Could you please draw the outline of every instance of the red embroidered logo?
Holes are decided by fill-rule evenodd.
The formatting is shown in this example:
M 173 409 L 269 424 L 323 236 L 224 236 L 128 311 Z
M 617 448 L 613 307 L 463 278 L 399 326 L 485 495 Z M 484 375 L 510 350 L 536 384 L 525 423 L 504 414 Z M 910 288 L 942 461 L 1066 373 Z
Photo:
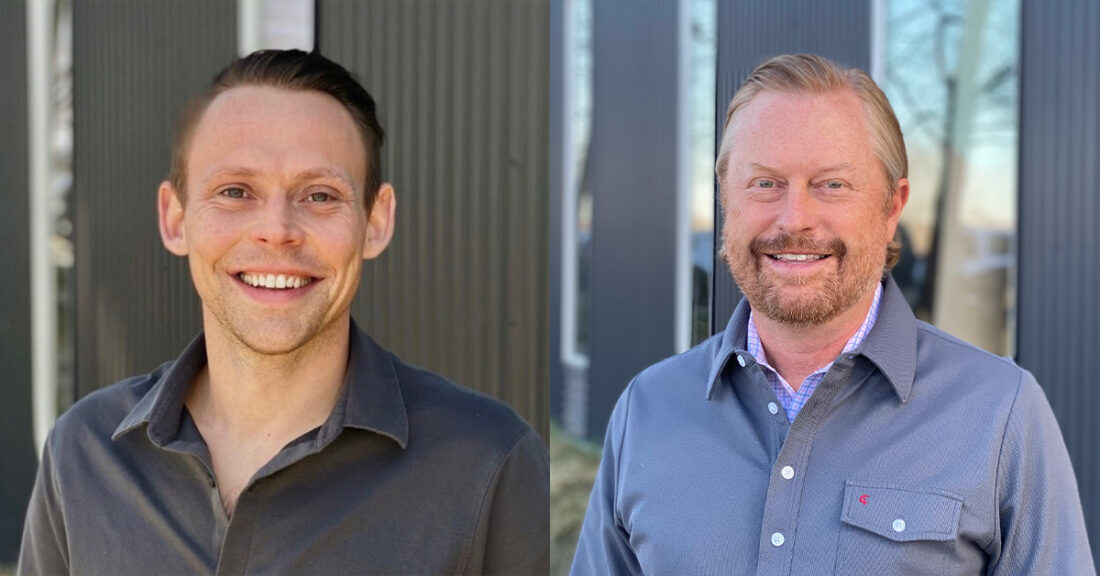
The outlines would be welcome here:
M 864 494 L 859 497 L 859 502 L 865 506 L 868 502 L 868 494 Z

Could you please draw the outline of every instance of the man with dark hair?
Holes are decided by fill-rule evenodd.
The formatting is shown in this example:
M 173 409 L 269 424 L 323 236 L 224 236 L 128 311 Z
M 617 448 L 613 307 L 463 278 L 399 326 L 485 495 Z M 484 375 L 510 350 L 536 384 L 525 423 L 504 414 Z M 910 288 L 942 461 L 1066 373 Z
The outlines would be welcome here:
M 573 574 L 942 575 L 1095 574 L 1077 490 L 1066 448 L 1042 390 L 1026 370 L 916 320 L 888 270 L 899 258 L 893 235 L 910 194 L 904 140 L 890 103 L 868 75 L 811 54 L 776 56 L 753 71 L 729 104 L 716 167 L 725 222 L 721 237 L 725 259 L 744 296 L 724 331 L 689 351 L 644 370 L 624 391 L 609 421 L 603 455 L 573 565 Z
M 202 306 L 204 330 L 175 361 L 86 396 L 59 419 L 47 442 L 27 517 L 18 573 L 181 574 L 209 573 L 358 574 L 544 573 L 548 571 L 548 457 L 543 440 L 506 405 L 399 361 L 358 328 L 348 312 L 359 283 L 362 263 L 381 254 L 393 236 L 395 191 L 380 179 L 379 149 L 384 138 L 372 98 L 342 67 L 314 53 L 264 50 L 230 64 L 186 112 L 179 128 L 170 177 L 160 186 L 158 205 L 162 240 L 169 252 L 186 257 Z

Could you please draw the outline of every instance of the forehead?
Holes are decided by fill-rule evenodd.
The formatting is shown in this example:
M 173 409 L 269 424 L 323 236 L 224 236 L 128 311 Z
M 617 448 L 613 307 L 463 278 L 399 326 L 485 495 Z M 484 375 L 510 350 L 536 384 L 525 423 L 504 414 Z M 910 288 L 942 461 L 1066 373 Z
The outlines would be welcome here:
M 212 100 L 195 127 L 188 146 L 187 168 L 197 185 L 213 174 L 227 170 L 245 170 L 273 177 L 285 177 L 297 171 L 326 170 L 343 174 L 358 188 L 362 187 L 365 179 L 366 150 L 351 114 L 335 99 L 321 92 L 288 90 L 267 86 L 243 86 L 227 90 Z
M 862 105 L 855 93 L 850 90 L 844 89 L 818 94 L 802 94 L 773 91 L 763 91 L 737 113 L 731 125 L 730 167 L 736 169 L 744 162 L 784 165 L 792 162 L 810 166 L 821 163 L 839 163 L 874 162 L 873 148 Z

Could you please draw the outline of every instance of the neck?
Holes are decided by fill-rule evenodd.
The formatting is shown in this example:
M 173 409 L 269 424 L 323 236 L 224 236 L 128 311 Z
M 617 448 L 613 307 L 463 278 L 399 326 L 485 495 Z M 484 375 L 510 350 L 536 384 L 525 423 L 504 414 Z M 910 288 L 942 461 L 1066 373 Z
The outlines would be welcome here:
M 874 298 L 875 290 L 870 290 L 869 294 L 848 309 L 822 324 L 810 326 L 799 326 L 778 322 L 761 314 L 754 314 L 753 318 L 765 353 L 770 364 L 796 392 L 806 377 L 834 360 L 840 355 L 848 341 L 858 330 L 867 316 Z
M 184 402 L 200 427 L 243 441 L 253 438 L 279 438 L 292 439 L 320 425 L 327 419 L 339 395 L 347 367 L 350 321 L 336 321 L 331 328 L 300 348 L 285 354 L 264 354 L 254 351 L 220 328 L 216 322 L 206 322 L 207 365 L 192 384 Z

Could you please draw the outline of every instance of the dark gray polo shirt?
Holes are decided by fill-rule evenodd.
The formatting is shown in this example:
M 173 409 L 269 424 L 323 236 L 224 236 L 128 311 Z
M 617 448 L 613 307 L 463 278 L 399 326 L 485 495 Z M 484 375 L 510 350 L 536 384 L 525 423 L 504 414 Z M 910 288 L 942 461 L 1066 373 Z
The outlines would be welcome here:
M 1031 375 L 1010 361 L 993 356 L 915 319 L 892 278 L 886 284 L 877 321 L 861 346 L 837 359 L 792 424 L 745 344 L 749 306 L 742 301 L 725 331 L 691 350 L 646 369 L 627 387 L 614 410 L 573 567 L 574 575 L 642 574 L 875 575 L 1095 575 L 1073 471 L 1059 430 L 1045 396 Z
M 457 386 L 432 373 L 406 365 L 352 325 L 348 373 L 342 395 L 325 424 L 290 443 L 256 474 L 240 497 L 230 521 L 222 507 L 207 447 L 182 402 L 188 385 L 207 360 L 201 334 L 175 362 L 86 396 L 59 419 L 48 439 L 29 508 L 18 569 L 19 574 L 100 574 L 113 576 L 171 574 L 544 574 L 549 567 L 549 461 L 544 441 L 508 407 L 493 399 Z

